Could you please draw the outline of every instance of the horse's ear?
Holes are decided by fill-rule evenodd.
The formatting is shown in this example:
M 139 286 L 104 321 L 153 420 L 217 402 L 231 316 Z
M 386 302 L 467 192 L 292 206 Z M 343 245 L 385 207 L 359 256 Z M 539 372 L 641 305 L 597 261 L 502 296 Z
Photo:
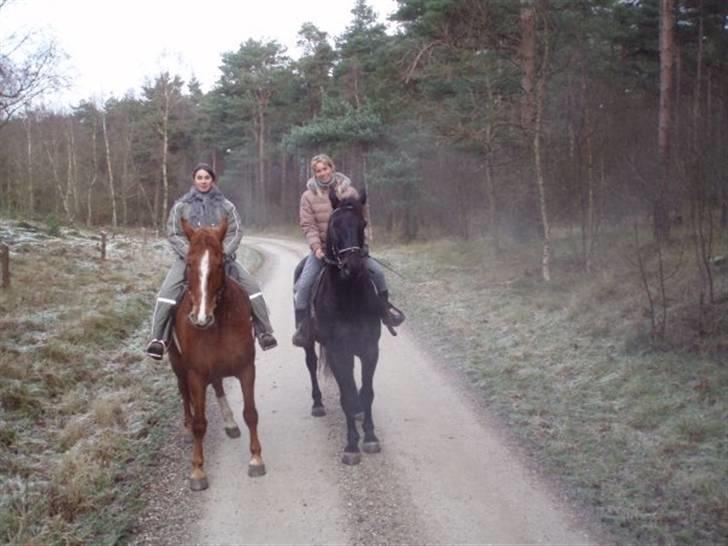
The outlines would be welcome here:
M 364 189 L 361 191 L 360 202 L 363 207 L 366 203 L 367 199 L 367 194 L 366 189 Z
M 189 241 L 191 239 L 194 232 L 194 229 L 185 218 L 181 218 L 181 221 L 180 219 L 182 229 Z
M 329 198 L 333 209 L 335 209 L 339 207 L 340 201 L 335 189 L 332 187 L 329 192 Z
M 224 241 L 227 232 L 228 224 L 228 220 L 227 216 L 224 216 L 218 228 L 217 233 L 219 239 L 221 243 Z

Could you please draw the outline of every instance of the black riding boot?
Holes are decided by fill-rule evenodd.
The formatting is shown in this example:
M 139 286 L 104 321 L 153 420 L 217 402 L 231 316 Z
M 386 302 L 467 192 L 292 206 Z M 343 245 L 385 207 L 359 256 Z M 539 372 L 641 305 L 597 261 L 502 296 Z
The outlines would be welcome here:
M 298 310 L 300 309 L 295 309 L 295 316 L 296 330 L 292 338 L 293 345 L 299 347 L 306 347 L 310 342 L 310 319 L 308 309 Z
M 388 295 L 388 291 L 383 291 L 379 293 L 381 305 L 381 319 L 383 324 L 391 328 L 401 325 L 405 319 L 404 313 L 389 302 Z
M 277 341 L 272 333 L 273 332 L 267 332 L 262 322 L 255 318 L 253 318 L 253 327 L 254 333 L 262 350 L 266 351 L 273 348 L 277 346 Z

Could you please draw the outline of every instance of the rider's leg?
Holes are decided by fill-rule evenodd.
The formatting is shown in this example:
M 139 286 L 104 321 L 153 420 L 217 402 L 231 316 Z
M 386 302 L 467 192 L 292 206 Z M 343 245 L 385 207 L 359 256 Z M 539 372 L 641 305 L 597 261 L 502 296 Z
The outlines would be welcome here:
M 266 304 L 258 281 L 239 263 L 235 261 L 235 274 L 234 279 L 241 285 L 248 295 L 251 303 L 254 331 L 260 345 L 264 351 L 277 346 L 277 341 L 273 335 L 273 329 L 269 317 L 268 309 Z
M 184 288 L 185 270 L 185 261 L 181 259 L 175 259 L 158 293 L 152 317 L 151 340 L 146 349 L 146 354 L 155 360 L 161 360 L 169 340 L 171 332 L 171 325 L 172 311 L 178 299 Z
M 296 330 L 293 336 L 292 341 L 293 345 L 301 347 L 305 347 L 309 342 L 310 334 L 310 321 L 308 308 L 313 285 L 316 279 L 324 265 L 322 261 L 317 259 L 312 251 L 307 258 L 300 276 L 296 282 L 294 288 L 294 306 L 296 325 Z
M 381 320 L 386 326 L 395 327 L 400 325 L 404 320 L 404 314 L 392 306 L 389 301 L 389 293 L 383 269 L 379 263 L 375 259 L 367 258 L 367 265 L 372 281 L 376 288 L 381 304 Z

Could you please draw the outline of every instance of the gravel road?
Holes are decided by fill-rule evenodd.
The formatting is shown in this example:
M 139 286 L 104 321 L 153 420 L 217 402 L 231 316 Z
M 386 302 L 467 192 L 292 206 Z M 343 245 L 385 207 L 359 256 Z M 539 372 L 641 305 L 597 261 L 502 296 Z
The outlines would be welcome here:
M 259 431 L 268 475 L 258 478 L 247 477 L 248 437 L 243 421 L 240 388 L 235 380 L 225 380 L 229 399 L 243 437 L 228 440 L 210 388 L 208 398 L 208 431 L 205 442 L 206 467 L 210 488 L 197 494 L 186 489 L 191 450 L 176 432 L 159 458 L 154 475 L 164 479 L 151 479 L 147 497 L 150 507 L 140 522 L 133 543 L 258 544 L 607 544 L 601 531 L 575 509 L 568 506 L 556 487 L 537 472 L 494 420 L 485 413 L 461 380 L 419 349 L 405 326 L 396 338 L 383 331 L 380 362 L 375 377 L 374 419 L 383 452 L 364 456 L 360 465 L 350 468 L 339 463 L 346 432 L 334 379 L 324 379 L 322 387 L 328 415 L 320 419 L 310 416 L 310 387 L 302 351 L 289 344 L 293 329 L 291 290 L 292 269 L 305 251 L 305 246 L 274 238 L 248 238 L 244 240 L 267 257 L 260 274 L 280 347 L 257 355 L 256 401 L 260 417 Z

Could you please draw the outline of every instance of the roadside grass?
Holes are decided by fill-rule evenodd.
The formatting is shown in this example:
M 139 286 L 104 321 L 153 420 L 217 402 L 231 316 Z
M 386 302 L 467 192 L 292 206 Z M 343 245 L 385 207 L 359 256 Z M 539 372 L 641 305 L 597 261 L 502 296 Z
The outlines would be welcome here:
M 154 435 L 153 424 L 176 408 L 176 385 L 167 366 L 144 361 L 141 355 L 150 310 L 169 258 L 165 245 L 155 241 L 142 249 L 140 234 L 119 232 L 110 242 L 106 262 L 100 262 L 95 234 L 58 229 L 56 237 L 31 235 L 12 247 L 12 289 L 0 292 L 0 376 L 0 492 L 0 543 L 47 544 L 115 543 L 128 533 L 137 514 L 138 478 L 162 440 Z M 14 230 L 24 228 L 16 222 Z
M 405 278 L 389 275 L 394 297 L 408 313 L 412 330 L 437 357 L 460 369 L 480 391 L 483 402 L 495 412 L 549 474 L 558 478 L 578 505 L 588 505 L 620 542 L 634 544 L 724 544 L 728 531 L 728 369 L 725 365 L 728 303 L 717 303 L 702 318 L 703 332 L 697 331 L 696 268 L 685 262 L 685 248 L 679 240 L 671 245 L 664 260 L 675 273 L 667 282 L 669 310 L 666 339 L 656 343 L 650 334 L 646 298 L 634 260 L 634 249 L 616 239 L 606 242 L 592 276 L 582 273 L 573 257 L 574 241 L 556 241 L 552 283 L 540 279 L 540 247 L 509 248 L 496 256 L 485 241 L 445 241 L 389 247 L 378 253 Z M 718 297 L 728 294 L 728 271 L 714 271 Z M 649 271 L 656 271 L 654 253 L 648 262 Z

